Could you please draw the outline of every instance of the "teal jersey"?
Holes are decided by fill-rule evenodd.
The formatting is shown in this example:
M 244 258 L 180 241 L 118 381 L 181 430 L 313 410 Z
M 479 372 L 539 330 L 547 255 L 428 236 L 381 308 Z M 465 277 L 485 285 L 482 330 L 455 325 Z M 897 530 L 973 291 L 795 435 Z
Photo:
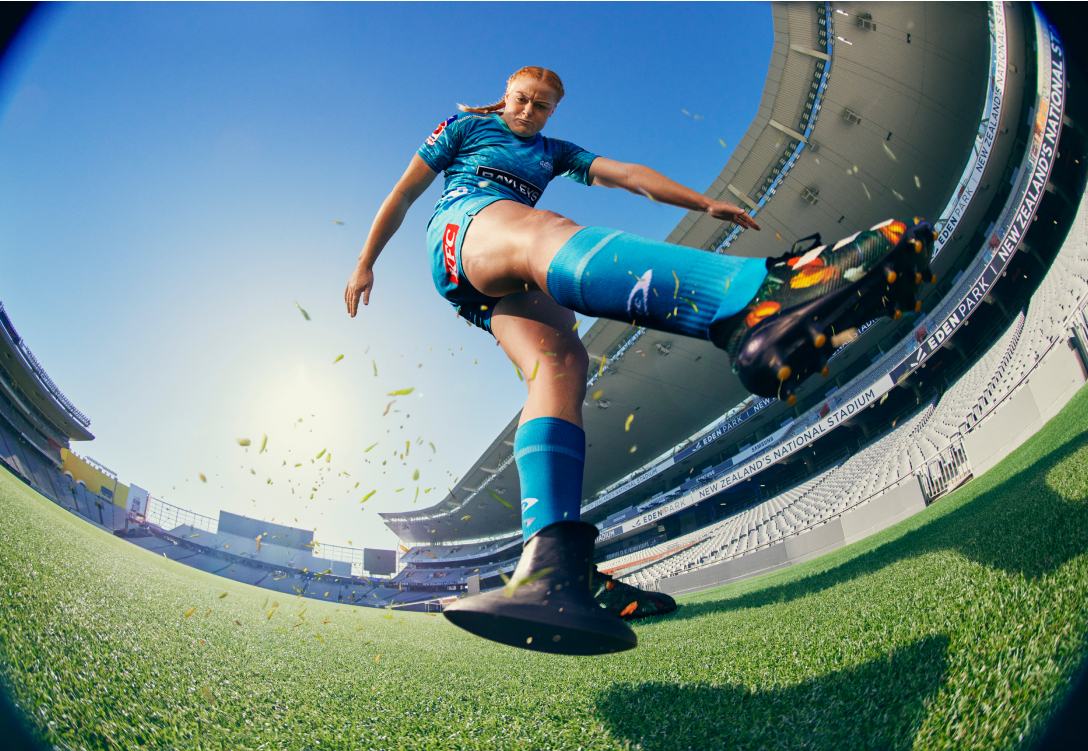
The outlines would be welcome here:
M 499 198 L 514 200 L 531 207 L 535 206 L 548 182 L 561 175 L 586 185 L 590 182 L 589 169 L 595 155 L 569 142 L 550 138 L 538 134 L 530 138 L 522 138 L 513 133 L 498 114 L 483 115 L 467 113 L 452 116 L 438 126 L 417 153 L 435 172 L 444 172 L 445 182 L 443 193 L 436 207 L 436 214 L 444 206 L 467 195 L 493 195 Z

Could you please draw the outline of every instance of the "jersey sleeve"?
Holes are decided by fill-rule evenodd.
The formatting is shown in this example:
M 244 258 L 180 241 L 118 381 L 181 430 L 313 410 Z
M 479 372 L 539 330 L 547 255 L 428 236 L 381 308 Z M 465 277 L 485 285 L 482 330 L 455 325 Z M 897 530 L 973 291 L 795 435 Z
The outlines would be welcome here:
M 461 145 L 462 128 L 455 126 L 459 115 L 453 115 L 438 125 L 422 146 L 417 150 L 417 154 L 424 160 L 430 168 L 436 172 L 443 172 L 451 165 L 459 150 Z
M 585 185 L 590 185 L 589 167 L 598 156 L 570 142 L 558 140 L 553 140 L 557 147 L 557 155 L 554 174 L 563 176 Z

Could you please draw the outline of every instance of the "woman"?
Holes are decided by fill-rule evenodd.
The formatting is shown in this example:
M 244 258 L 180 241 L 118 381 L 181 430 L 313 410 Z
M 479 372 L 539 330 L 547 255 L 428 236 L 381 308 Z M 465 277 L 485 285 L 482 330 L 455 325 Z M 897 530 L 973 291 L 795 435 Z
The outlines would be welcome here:
M 373 264 L 412 204 L 443 171 L 446 183 L 427 230 L 435 286 L 467 320 L 492 333 L 522 374 L 534 373 L 513 447 L 521 483 L 524 553 L 506 589 L 464 599 L 446 609 L 447 618 L 472 632 L 519 647 L 571 654 L 593 654 L 635 647 L 635 634 L 616 617 L 658 614 L 676 608 L 669 596 L 643 592 L 598 574 L 591 563 L 596 527 L 579 521 L 585 442 L 581 416 L 589 358 L 574 329 L 574 311 L 710 340 L 728 352 L 743 383 L 753 392 L 794 401 L 793 388 L 805 376 L 820 370 L 836 341 L 873 316 L 915 306 L 914 293 L 928 267 L 932 233 L 924 223 L 912 228 L 893 221 L 836 244 L 774 259 L 748 259 L 707 253 L 599 227 L 583 227 L 558 214 L 534 208 L 547 182 L 559 174 L 588 185 L 618 188 L 758 231 L 761 227 L 737 205 L 712 200 L 644 166 L 613 161 L 540 134 L 565 92 L 555 72 L 527 66 L 510 77 L 504 98 L 489 107 L 468 108 L 438 125 L 380 208 L 344 294 L 348 312 L 355 317 L 360 297 L 366 306 L 374 283 Z

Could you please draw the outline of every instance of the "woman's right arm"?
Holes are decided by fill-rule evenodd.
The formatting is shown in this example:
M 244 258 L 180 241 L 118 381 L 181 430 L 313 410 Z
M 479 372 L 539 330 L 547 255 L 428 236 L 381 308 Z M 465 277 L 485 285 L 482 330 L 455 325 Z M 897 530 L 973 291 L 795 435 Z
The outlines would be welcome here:
M 417 153 L 405 172 L 379 209 L 363 247 L 356 267 L 349 280 L 345 293 L 345 300 L 350 317 L 356 317 L 360 296 L 364 305 L 368 305 L 373 282 L 373 266 L 382 250 L 400 226 L 409 208 L 431 184 L 438 174 L 427 165 Z

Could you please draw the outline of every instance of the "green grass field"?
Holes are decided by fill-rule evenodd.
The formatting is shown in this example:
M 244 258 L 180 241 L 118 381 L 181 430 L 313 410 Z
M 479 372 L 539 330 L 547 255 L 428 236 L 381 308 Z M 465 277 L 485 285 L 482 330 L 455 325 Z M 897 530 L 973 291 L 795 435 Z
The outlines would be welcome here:
M 7 687 L 41 739 L 60 748 L 295 749 L 589 749 L 1002 748 L 1026 745 L 1039 737 L 1088 655 L 1088 388 L 1031 441 L 989 473 L 893 528 L 806 564 L 685 598 L 676 614 L 636 625 L 641 646 L 631 653 L 597 658 L 566 658 L 519 651 L 475 639 L 435 616 L 363 609 L 279 596 L 192 570 L 97 531 L 0 471 L 0 669 Z

